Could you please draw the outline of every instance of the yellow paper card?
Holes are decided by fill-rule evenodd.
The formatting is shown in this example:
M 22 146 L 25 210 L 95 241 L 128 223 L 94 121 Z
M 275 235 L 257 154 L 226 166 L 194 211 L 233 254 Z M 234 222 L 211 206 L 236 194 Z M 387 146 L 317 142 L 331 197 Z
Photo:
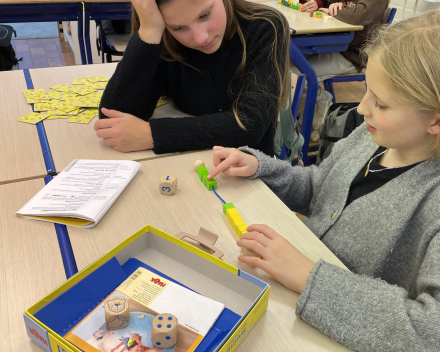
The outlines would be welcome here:
M 26 115 L 17 120 L 23 122 L 30 124 L 36 124 L 41 121 L 47 118 L 47 115 L 40 114 L 38 113 L 33 112 L 31 113 Z
M 156 105 L 156 108 L 164 105 L 168 103 L 168 102 L 161 99 L 159 99 Z
M 51 86 L 50 88 L 53 90 L 61 92 L 68 92 L 70 88 L 70 85 L 68 84 L 58 84 L 60 85 Z
M 71 83 L 77 85 L 81 85 L 85 84 L 89 82 L 87 79 L 88 78 L 74 78 L 73 82 Z

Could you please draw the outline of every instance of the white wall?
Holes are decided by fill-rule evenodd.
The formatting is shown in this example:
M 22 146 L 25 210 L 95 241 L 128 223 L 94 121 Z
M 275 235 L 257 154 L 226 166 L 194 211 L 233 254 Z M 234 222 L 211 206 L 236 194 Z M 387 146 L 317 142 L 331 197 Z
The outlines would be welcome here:
M 405 10 L 404 17 L 403 14 L 403 9 L 405 5 L 405 0 L 391 0 L 390 7 L 393 7 L 397 9 L 397 12 L 394 21 L 398 21 L 402 19 L 402 18 L 406 18 L 413 17 L 414 13 L 414 8 L 417 0 L 407 0 Z M 429 2 L 422 0 L 418 0 L 417 4 L 416 15 L 419 15 L 433 9 L 440 8 L 440 2 Z

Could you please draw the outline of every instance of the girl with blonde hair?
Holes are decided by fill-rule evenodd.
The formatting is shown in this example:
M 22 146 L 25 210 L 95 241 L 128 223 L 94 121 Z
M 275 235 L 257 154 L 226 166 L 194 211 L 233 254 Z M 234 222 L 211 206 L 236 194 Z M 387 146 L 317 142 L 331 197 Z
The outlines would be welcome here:
M 321 260 L 314 264 L 284 238 L 266 225 L 252 225 L 236 244 L 259 254 L 262 258 L 239 256 L 241 262 L 253 265 L 265 271 L 290 289 L 300 294 L 296 307 L 296 314 L 335 340 L 357 351 L 438 351 L 440 339 L 440 78 L 440 10 L 434 10 L 420 17 L 405 20 L 380 31 L 367 47 L 368 61 L 366 74 L 367 92 L 358 108 L 359 113 L 364 115 L 366 121 L 348 137 L 335 144 L 331 154 L 322 164 L 305 168 L 293 167 L 285 162 L 275 160 L 249 147 L 243 147 L 239 150 L 214 147 L 214 169 L 208 178 L 222 172 L 228 175 L 262 179 L 283 201 L 291 210 L 308 216 L 305 224 L 350 270 L 345 270 Z
M 287 99 L 288 85 L 287 80 L 290 31 L 286 19 L 278 12 L 270 7 L 242 0 L 133 0 L 133 34 L 122 59 L 104 91 L 100 108 L 100 119 L 94 126 L 97 136 L 115 149 L 124 152 L 151 149 L 156 153 L 175 152 L 209 148 L 217 144 L 234 147 L 248 144 L 270 155 L 274 154 L 274 135 L 276 121 L 280 107 Z M 164 95 L 169 96 L 180 110 L 196 117 L 150 119 L 159 98 Z

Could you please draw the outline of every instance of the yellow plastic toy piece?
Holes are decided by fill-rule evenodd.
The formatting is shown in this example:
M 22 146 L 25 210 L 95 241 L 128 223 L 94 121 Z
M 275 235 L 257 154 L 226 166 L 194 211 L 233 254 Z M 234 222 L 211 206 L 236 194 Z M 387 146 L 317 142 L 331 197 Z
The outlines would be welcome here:
M 322 15 L 315 15 L 314 17 L 318 19 L 322 18 Z
M 245 224 L 241 225 L 238 225 L 237 228 L 236 232 L 239 238 L 241 238 L 242 235 L 247 232 L 246 227 L 247 229 L 247 225 Z

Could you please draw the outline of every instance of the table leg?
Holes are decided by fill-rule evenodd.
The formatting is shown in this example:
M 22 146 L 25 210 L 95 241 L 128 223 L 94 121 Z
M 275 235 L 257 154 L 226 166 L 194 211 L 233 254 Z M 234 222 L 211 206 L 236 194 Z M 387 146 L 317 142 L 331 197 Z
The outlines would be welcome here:
M 89 64 L 93 64 L 93 60 L 92 56 L 90 40 L 90 3 L 84 3 L 84 16 L 85 14 L 84 21 L 84 39 L 86 48 L 88 65 Z
M 86 65 L 87 63 L 84 44 L 83 27 L 84 23 L 83 19 L 84 13 L 83 9 L 83 5 L 82 3 L 78 3 L 77 13 L 78 17 L 77 32 L 80 51 L 81 57 L 81 61 L 83 65 Z
M 301 73 L 302 73 L 306 76 L 307 84 L 307 89 L 305 106 L 303 114 L 303 118 L 301 132 L 304 138 L 304 144 L 302 149 L 304 166 L 315 162 L 315 159 L 308 159 L 308 153 L 311 133 L 318 88 L 318 82 L 316 73 L 294 43 L 291 40 L 290 47 L 290 57 L 292 61 Z

